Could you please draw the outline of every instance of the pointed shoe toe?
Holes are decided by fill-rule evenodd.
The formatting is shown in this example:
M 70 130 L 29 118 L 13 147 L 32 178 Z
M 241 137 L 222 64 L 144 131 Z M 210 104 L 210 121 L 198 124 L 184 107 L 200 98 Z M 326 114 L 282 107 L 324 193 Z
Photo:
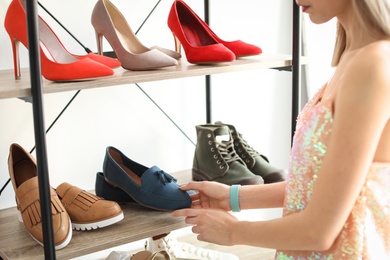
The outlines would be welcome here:
M 93 194 L 64 182 L 57 187 L 56 191 L 62 203 L 69 215 L 72 223 L 72 227 L 77 230 L 88 230 L 100 228 L 108 226 L 118 222 L 123 219 L 123 212 L 120 206 L 116 202 L 103 199 Z
M 79 57 L 81 58 L 85 58 L 86 57 L 94 61 L 102 64 L 112 69 L 117 68 L 121 66 L 121 62 L 118 59 L 105 56 L 93 53 L 88 53 L 87 55 Z
M 252 44 L 247 43 L 240 40 L 232 41 L 224 41 L 219 39 L 220 42 L 234 53 L 237 58 L 244 57 L 248 56 L 259 55 L 262 53 L 262 49 L 259 47 Z
M 101 77 L 105 77 L 113 75 L 114 71 L 110 68 L 104 65 L 89 58 L 85 58 L 81 59 L 77 59 L 73 62 L 69 63 L 63 63 L 63 64 L 52 62 L 48 60 L 46 61 L 49 66 L 42 66 L 42 73 L 46 79 L 59 82 L 66 81 L 78 81 L 95 79 Z
M 34 158 L 18 144 L 11 144 L 8 162 L 10 176 L 14 188 L 18 212 L 19 221 L 23 223 L 31 236 L 36 241 L 41 245 L 43 245 L 43 236 L 41 212 L 41 207 L 39 197 L 39 190 L 37 172 L 36 173 L 37 167 Z M 65 209 L 62 205 L 58 197 L 53 188 L 50 188 L 50 193 L 54 241 L 55 249 L 58 250 L 63 248 L 69 244 L 72 236 L 72 231 L 69 217 Z
M 178 61 L 175 59 L 156 49 L 152 49 L 138 54 L 134 54 L 126 53 L 121 54 L 122 60 L 121 58 L 122 67 L 128 70 L 139 71 L 146 70 L 150 70 L 179 65 L 178 64 Z
M 103 173 L 108 182 L 124 191 L 138 203 L 146 207 L 158 210 L 167 211 L 190 207 L 192 203 L 188 193 L 181 190 L 179 186 L 176 182 L 176 179 L 156 166 L 148 168 L 128 158 L 120 151 L 113 147 L 108 147 L 106 150 L 106 155 L 103 164 Z
M 178 60 L 182 57 L 181 54 L 175 51 L 168 49 L 155 45 L 156 46 L 153 46 L 149 49 L 156 49 L 169 56 L 177 60 Z

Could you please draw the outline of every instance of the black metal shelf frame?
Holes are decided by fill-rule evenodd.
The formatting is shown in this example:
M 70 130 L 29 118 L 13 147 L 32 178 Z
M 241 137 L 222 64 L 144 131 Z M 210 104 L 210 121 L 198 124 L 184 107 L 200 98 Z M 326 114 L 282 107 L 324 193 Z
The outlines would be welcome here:
M 45 259 L 55 259 L 55 251 L 51 212 L 50 187 L 49 180 L 47 156 L 43 107 L 43 97 L 41 71 L 39 49 L 38 26 L 37 0 L 27 0 L 26 5 L 29 52 L 30 72 L 32 98 L 32 102 L 34 122 L 34 128 L 39 188 L 39 193 L 41 204 L 42 223 L 43 233 Z M 301 64 L 300 60 L 301 54 L 301 13 L 300 9 L 293 0 L 293 34 L 292 39 L 293 43 L 292 48 L 292 107 L 291 130 L 291 137 L 293 136 L 296 125 L 296 121 L 300 108 L 300 88 Z M 211 80 L 210 75 L 205 75 L 206 95 L 206 122 L 211 123 Z M 209 1 L 205 0 L 204 6 L 205 14 L 205 22 L 208 23 L 209 19 Z
M 29 58 L 30 74 L 32 98 L 33 117 L 34 123 L 34 129 L 36 148 L 37 170 L 39 189 L 39 195 L 41 207 L 42 224 L 44 247 L 45 259 L 55 259 L 55 251 L 52 218 L 49 177 L 48 170 L 45 128 L 44 119 L 42 82 L 40 60 L 40 53 L 38 27 L 37 0 L 26 1 L 27 24 L 28 34 Z

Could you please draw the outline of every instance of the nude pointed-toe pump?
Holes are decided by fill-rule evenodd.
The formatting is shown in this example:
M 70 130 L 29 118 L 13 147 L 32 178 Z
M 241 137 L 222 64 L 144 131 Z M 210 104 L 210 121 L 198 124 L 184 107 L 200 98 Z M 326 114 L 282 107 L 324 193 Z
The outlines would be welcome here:
M 40 52 L 42 76 L 48 80 L 57 81 L 66 81 L 83 80 L 112 75 L 115 73 L 111 68 L 120 66 L 119 61 L 111 58 L 95 54 L 79 55 L 72 54 L 67 51 L 59 39 L 43 19 L 39 17 L 38 22 L 39 26 L 40 44 Z M 21 43 L 28 49 L 27 29 L 26 22 L 25 0 L 13 0 L 9 6 L 5 17 L 4 26 L 11 40 L 13 52 L 15 78 L 17 79 L 21 77 L 19 61 L 19 44 Z
M 91 22 L 95 30 L 97 41 L 98 53 L 102 53 L 103 35 L 111 46 L 122 65 L 122 67 L 128 70 L 148 70 L 177 65 L 178 64 L 177 60 L 157 49 L 150 49 L 144 46 L 137 38 L 120 11 L 108 0 L 98 0 L 93 10 L 91 18 Z

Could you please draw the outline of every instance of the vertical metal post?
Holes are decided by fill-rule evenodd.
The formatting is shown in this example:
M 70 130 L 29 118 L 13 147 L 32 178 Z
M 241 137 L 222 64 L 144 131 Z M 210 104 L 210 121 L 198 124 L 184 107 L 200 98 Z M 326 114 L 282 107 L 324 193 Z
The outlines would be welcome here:
M 39 34 L 37 7 L 37 0 L 27 0 L 26 3 L 27 23 L 29 54 L 30 76 L 31 84 L 33 116 L 34 120 L 34 128 L 36 148 L 39 191 L 42 221 L 44 247 L 45 259 L 55 259 L 54 235 L 53 234 L 52 218 L 50 194 L 50 187 L 48 173 L 45 132 L 44 122 L 43 103 L 42 85 L 40 59 Z
M 300 102 L 301 95 L 300 91 L 301 79 L 301 60 L 300 62 L 301 54 L 302 39 L 301 34 L 301 12 L 300 7 L 296 4 L 295 0 L 293 0 L 293 33 L 292 40 L 293 44 L 292 49 L 292 115 L 291 122 L 292 120 L 291 127 L 291 145 L 295 131 L 296 125 L 296 120 L 300 110 L 301 104 L 300 106 L 301 100 Z
M 212 122 L 211 107 L 211 77 L 210 75 L 206 75 L 205 78 L 206 104 L 206 121 L 207 123 L 211 123 Z M 208 25 L 209 23 L 209 0 L 205 0 L 204 3 L 204 11 L 205 21 Z

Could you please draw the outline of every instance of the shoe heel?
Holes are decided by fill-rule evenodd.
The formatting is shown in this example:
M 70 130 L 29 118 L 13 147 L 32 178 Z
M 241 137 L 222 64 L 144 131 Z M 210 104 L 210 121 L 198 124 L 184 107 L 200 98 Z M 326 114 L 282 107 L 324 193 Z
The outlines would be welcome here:
M 119 187 L 118 188 L 118 184 L 117 186 L 114 182 L 111 182 L 108 178 L 104 177 L 104 180 L 114 188 L 122 189 Z
M 181 43 L 179 39 L 177 38 L 175 34 L 173 34 L 175 45 L 175 51 L 180 54 L 181 54 Z
M 15 79 L 20 79 L 21 75 L 20 70 L 20 66 L 19 49 L 19 43 L 20 43 L 16 38 L 12 38 L 11 36 L 11 41 L 13 54 L 14 68 L 14 73 Z
M 99 55 L 103 55 L 103 34 L 99 33 L 96 31 L 95 30 L 96 39 L 97 47 L 97 51 Z

